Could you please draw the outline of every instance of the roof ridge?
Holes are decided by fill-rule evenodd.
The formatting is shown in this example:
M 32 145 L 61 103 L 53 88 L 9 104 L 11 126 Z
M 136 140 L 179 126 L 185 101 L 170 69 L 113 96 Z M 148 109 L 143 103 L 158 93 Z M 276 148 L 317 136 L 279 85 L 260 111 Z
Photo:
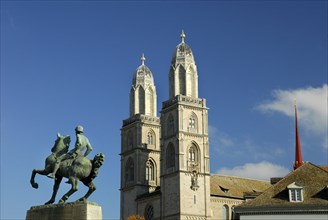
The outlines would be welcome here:
M 306 162 L 324 171 L 328 173 L 328 165 L 316 165 L 310 162 Z M 324 167 L 327 167 L 327 169 L 322 168 Z
M 241 179 L 254 180 L 263 182 L 267 182 L 270 183 L 270 182 L 269 180 L 265 180 L 252 178 L 245 177 L 235 176 L 230 175 L 216 174 L 211 174 L 211 176 L 216 176 L 231 177 Z

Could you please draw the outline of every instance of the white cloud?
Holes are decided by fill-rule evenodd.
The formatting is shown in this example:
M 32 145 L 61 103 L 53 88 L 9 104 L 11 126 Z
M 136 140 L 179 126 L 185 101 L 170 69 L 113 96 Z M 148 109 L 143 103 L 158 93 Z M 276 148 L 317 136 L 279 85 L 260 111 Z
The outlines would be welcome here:
M 217 173 L 225 175 L 229 175 L 248 178 L 267 180 L 270 180 L 271 177 L 283 177 L 287 175 L 290 171 L 286 168 L 282 166 L 274 164 L 271 163 L 266 161 L 261 161 L 263 162 L 255 163 L 247 163 L 242 166 L 237 166 L 233 168 L 223 168 L 219 169 Z
M 322 141 L 324 148 L 328 149 L 327 142 L 327 113 L 328 85 L 325 84 L 321 87 L 314 88 L 314 87 L 303 88 L 292 90 L 274 90 L 272 94 L 274 100 L 258 105 L 256 108 L 264 112 L 273 111 L 281 113 L 289 117 L 294 117 L 294 102 L 296 99 L 297 105 L 299 127 L 300 126 L 315 135 L 322 137 Z

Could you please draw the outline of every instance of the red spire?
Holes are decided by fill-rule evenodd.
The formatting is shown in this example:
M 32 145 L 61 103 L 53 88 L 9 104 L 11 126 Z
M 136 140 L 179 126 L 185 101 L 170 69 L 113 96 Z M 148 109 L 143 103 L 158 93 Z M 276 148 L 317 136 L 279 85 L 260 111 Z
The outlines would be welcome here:
M 295 122 L 296 136 L 295 153 L 295 159 L 294 166 L 294 170 L 301 166 L 303 164 L 301 148 L 300 139 L 298 129 L 298 121 L 297 114 L 296 103 L 295 106 Z

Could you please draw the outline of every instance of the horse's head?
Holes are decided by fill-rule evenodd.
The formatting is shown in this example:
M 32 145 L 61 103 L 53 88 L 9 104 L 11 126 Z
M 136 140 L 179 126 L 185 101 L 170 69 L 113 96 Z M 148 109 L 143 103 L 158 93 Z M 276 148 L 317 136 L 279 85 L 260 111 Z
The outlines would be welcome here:
M 54 153 L 56 153 L 64 151 L 66 153 L 68 150 L 71 140 L 69 135 L 65 136 L 67 135 L 62 135 L 58 133 L 57 136 L 57 138 L 53 147 L 51 151 Z

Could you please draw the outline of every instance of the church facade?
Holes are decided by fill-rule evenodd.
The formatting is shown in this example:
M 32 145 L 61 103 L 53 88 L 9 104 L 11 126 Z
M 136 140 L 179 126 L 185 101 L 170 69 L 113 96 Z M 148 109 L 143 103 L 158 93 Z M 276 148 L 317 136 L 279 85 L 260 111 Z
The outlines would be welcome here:
M 160 117 L 157 116 L 157 102 L 156 89 L 152 73 L 146 65 L 144 56 L 141 57 L 142 62 L 133 75 L 132 84 L 130 92 L 130 117 L 123 121 L 121 132 L 121 180 L 120 195 L 121 203 L 120 218 L 126 220 L 129 216 L 137 214 L 143 216 L 146 220 L 163 219 L 231 219 L 231 208 L 245 201 L 244 193 L 249 191 L 256 192 L 262 192 L 269 187 L 269 182 L 210 174 L 210 162 L 208 132 L 208 110 L 205 99 L 198 97 L 198 75 L 197 68 L 191 48 L 184 41 L 186 35 L 182 32 L 181 37 L 182 41 L 175 49 L 171 62 L 169 74 L 169 100 L 163 102 Z M 238 181 L 244 185 L 236 188 Z

